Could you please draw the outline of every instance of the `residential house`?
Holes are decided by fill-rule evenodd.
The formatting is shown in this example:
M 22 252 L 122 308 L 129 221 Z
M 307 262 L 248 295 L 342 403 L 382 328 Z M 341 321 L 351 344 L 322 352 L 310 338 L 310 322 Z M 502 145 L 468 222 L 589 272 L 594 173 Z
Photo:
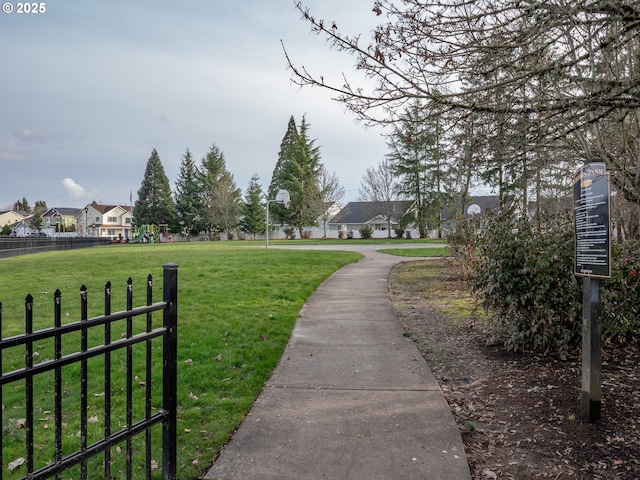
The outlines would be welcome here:
M 29 223 L 29 219 L 33 216 L 31 215 L 26 218 L 18 221 L 10 226 L 11 230 L 11 236 L 22 237 L 34 235 L 38 233 L 37 230 L 32 228 Z
M 333 217 L 328 221 L 328 236 L 337 237 L 340 231 L 345 232 L 352 231 L 355 238 L 359 237 L 358 229 L 368 226 L 373 228 L 373 238 L 382 238 L 395 237 L 394 230 L 399 227 L 400 220 L 412 203 L 404 201 L 392 201 L 390 202 L 350 202 L 344 207 Z
M 27 219 L 30 215 L 24 212 L 17 211 L 13 210 L 7 211 L 0 211 L 0 228 L 5 227 L 3 226 L 7 225 L 11 227 L 23 220 Z
M 82 209 L 80 209 L 76 215 L 77 231 L 80 236 L 94 236 L 125 241 L 133 237 L 133 216 L 132 207 L 120 205 L 106 205 L 98 204 L 94 201 Z
M 373 228 L 373 238 L 387 238 L 396 236 L 394 230 L 399 227 L 400 220 L 413 206 L 413 202 L 407 201 L 393 201 L 391 202 L 350 202 L 328 222 L 329 231 L 328 236 L 337 238 L 339 230 L 345 232 L 352 231 L 355 238 L 359 237 L 359 229 L 366 226 Z M 497 210 L 499 206 L 499 198 L 495 196 L 475 196 L 466 202 L 464 209 L 466 216 L 480 218 L 489 210 Z M 454 229 L 456 220 L 446 208 L 441 211 L 442 229 Z M 409 228 L 412 238 L 420 237 L 417 230 Z M 438 237 L 438 232 L 434 230 L 429 236 Z
M 42 220 L 41 229 L 49 229 L 54 232 L 75 232 L 76 230 L 77 215 L 80 210 L 81 209 L 68 207 L 56 207 L 54 208 L 50 208 L 41 215 Z

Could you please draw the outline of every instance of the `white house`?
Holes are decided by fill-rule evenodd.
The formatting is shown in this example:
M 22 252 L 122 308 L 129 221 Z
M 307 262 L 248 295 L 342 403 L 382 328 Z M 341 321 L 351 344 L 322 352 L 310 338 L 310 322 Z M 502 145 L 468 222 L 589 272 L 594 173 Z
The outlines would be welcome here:
M 328 226 L 331 238 L 337 236 L 339 231 L 347 232 L 352 231 L 355 237 L 359 237 L 358 229 L 368 226 L 372 228 L 374 238 L 386 238 L 395 236 L 394 230 L 398 227 L 401 218 L 412 204 L 411 202 L 399 201 L 392 201 L 388 202 L 350 202 L 328 221 Z
M 76 229 L 79 236 L 93 236 L 107 238 L 114 240 L 125 241 L 133 237 L 133 214 L 131 206 L 113 205 L 104 205 L 98 204 L 94 201 L 79 211 L 76 216 Z

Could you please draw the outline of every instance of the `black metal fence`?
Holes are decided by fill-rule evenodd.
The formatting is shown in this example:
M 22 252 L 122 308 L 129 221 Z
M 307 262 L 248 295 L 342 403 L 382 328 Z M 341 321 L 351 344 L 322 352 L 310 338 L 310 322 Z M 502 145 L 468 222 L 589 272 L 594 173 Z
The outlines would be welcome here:
M 64 324 L 60 290 L 54 293 L 54 327 L 34 331 L 34 303 L 31 294 L 25 300 L 25 334 L 0 339 L 0 402 L 3 406 L 0 417 L 5 432 L 5 390 L 17 386 L 24 395 L 24 417 L 21 421 L 26 438 L 24 455 L 18 468 L 26 468 L 24 479 L 69 478 L 69 469 L 74 468 L 75 478 L 151 478 L 161 470 L 162 479 L 176 479 L 177 339 L 177 264 L 164 264 L 163 269 L 163 298 L 161 302 L 152 302 L 152 276 L 147 277 L 146 305 L 133 308 L 133 281 L 127 281 L 126 310 L 111 313 L 111 284 L 107 282 L 104 292 L 104 315 L 88 318 L 88 291 L 83 285 L 80 290 L 80 321 Z M 87 384 L 96 378 L 89 376 L 88 361 L 95 358 L 104 363 L 104 381 L 98 380 L 103 411 L 99 413 L 104 417 L 98 439 L 89 444 L 88 426 L 99 416 L 95 413 L 88 417 L 90 392 Z M 34 429 L 38 426 L 39 434 L 44 432 L 41 422 L 43 413 L 34 402 L 34 389 L 54 397 L 51 419 L 53 430 L 45 423 L 54 443 L 52 459 L 35 461 L 45 442 L 41 437 L 34 438 Z M 78 434 L 73 436 L 80 446 L 74 451 L 69 451 L 69 411 L 63 411 L 63 404 L 76 392 Z M 161 428 L 161 445 L 153 451 L 161 450 L 161 465 L 152 458 L 152 429 L 156 426 L 156 431 Z M 23 360 L 25 366 L 5 373 L 1 363 L 8 358 Z M 161 389 L 152 381 L 155 354 L 161 347 L 160 366 L 156 360 L 155 367 L 161 370 Z M 48 341 L 52 346 L 52 358 L 36 362 L 36 354 Z M 11 459 L 4 458 L 5 441 L 4 436 L 0 459 L 0 480 Z M 112 472 L 112 457 L 117 454 L 124 466 L 124 472 Z M 134 372 L 134 350 L 142 359 L 137 358 L 136 371 L 145 370 L 143 382 Z M 161 391 L 161 399 L 154 405 L 153 387 Z M 163 311 L 161 323 L 152 319 L 155 311 Z M 17 348 L 25 353 L 11 357 L 5 353 Z M 144 412 L 134 399 L 144 396 Z M 117 389 L 113 371 L 123 385 Z M 111 330 L 114 325 L 123 330 L 122 334 Z M 2 324 L 2 306 L 0 302 L 0 328 Z M 96 473 L 96 464 L 105 470 Z M 134 409 L 140 413 L 134 419 Z M 75 387 L 68 387 L 69 379 Z
M 76 249 L 111 244 L 111 240 L 107 238 L 87 237 L 58 237 L 36 236 L 22 237 L 0 236 L 0 258 L 7 258 L 15 256 L 42 252 L 46 251 Z

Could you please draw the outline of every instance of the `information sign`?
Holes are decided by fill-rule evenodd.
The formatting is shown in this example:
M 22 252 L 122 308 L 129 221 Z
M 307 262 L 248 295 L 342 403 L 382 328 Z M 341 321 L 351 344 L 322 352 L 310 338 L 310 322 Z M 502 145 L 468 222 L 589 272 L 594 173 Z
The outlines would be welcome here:
M 610 208 L 610 185 L 609 174 L 604 163 L 590 163 L 584 165 L 575 175 L 573 185 L 575 237 L 576 246 L 575 255 L 575 275 L 605 278 L 609 278 L 611 273 Z

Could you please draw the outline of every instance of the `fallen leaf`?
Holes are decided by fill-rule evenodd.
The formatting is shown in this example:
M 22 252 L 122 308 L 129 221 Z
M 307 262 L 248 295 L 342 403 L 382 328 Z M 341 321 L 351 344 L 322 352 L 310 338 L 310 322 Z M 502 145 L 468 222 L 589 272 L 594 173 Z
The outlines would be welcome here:
M 482 472 L 483 479 L 484 478 L 495 480 L 497 479 L 497 474 L 491 470 L 489 469 L 484 469 Z
M 15 470 L 18 467 L 24 464 L 25 463 L 25 459 L 21 457 L 18 458 L 8 464 L 8 470 L 11 471 Z

